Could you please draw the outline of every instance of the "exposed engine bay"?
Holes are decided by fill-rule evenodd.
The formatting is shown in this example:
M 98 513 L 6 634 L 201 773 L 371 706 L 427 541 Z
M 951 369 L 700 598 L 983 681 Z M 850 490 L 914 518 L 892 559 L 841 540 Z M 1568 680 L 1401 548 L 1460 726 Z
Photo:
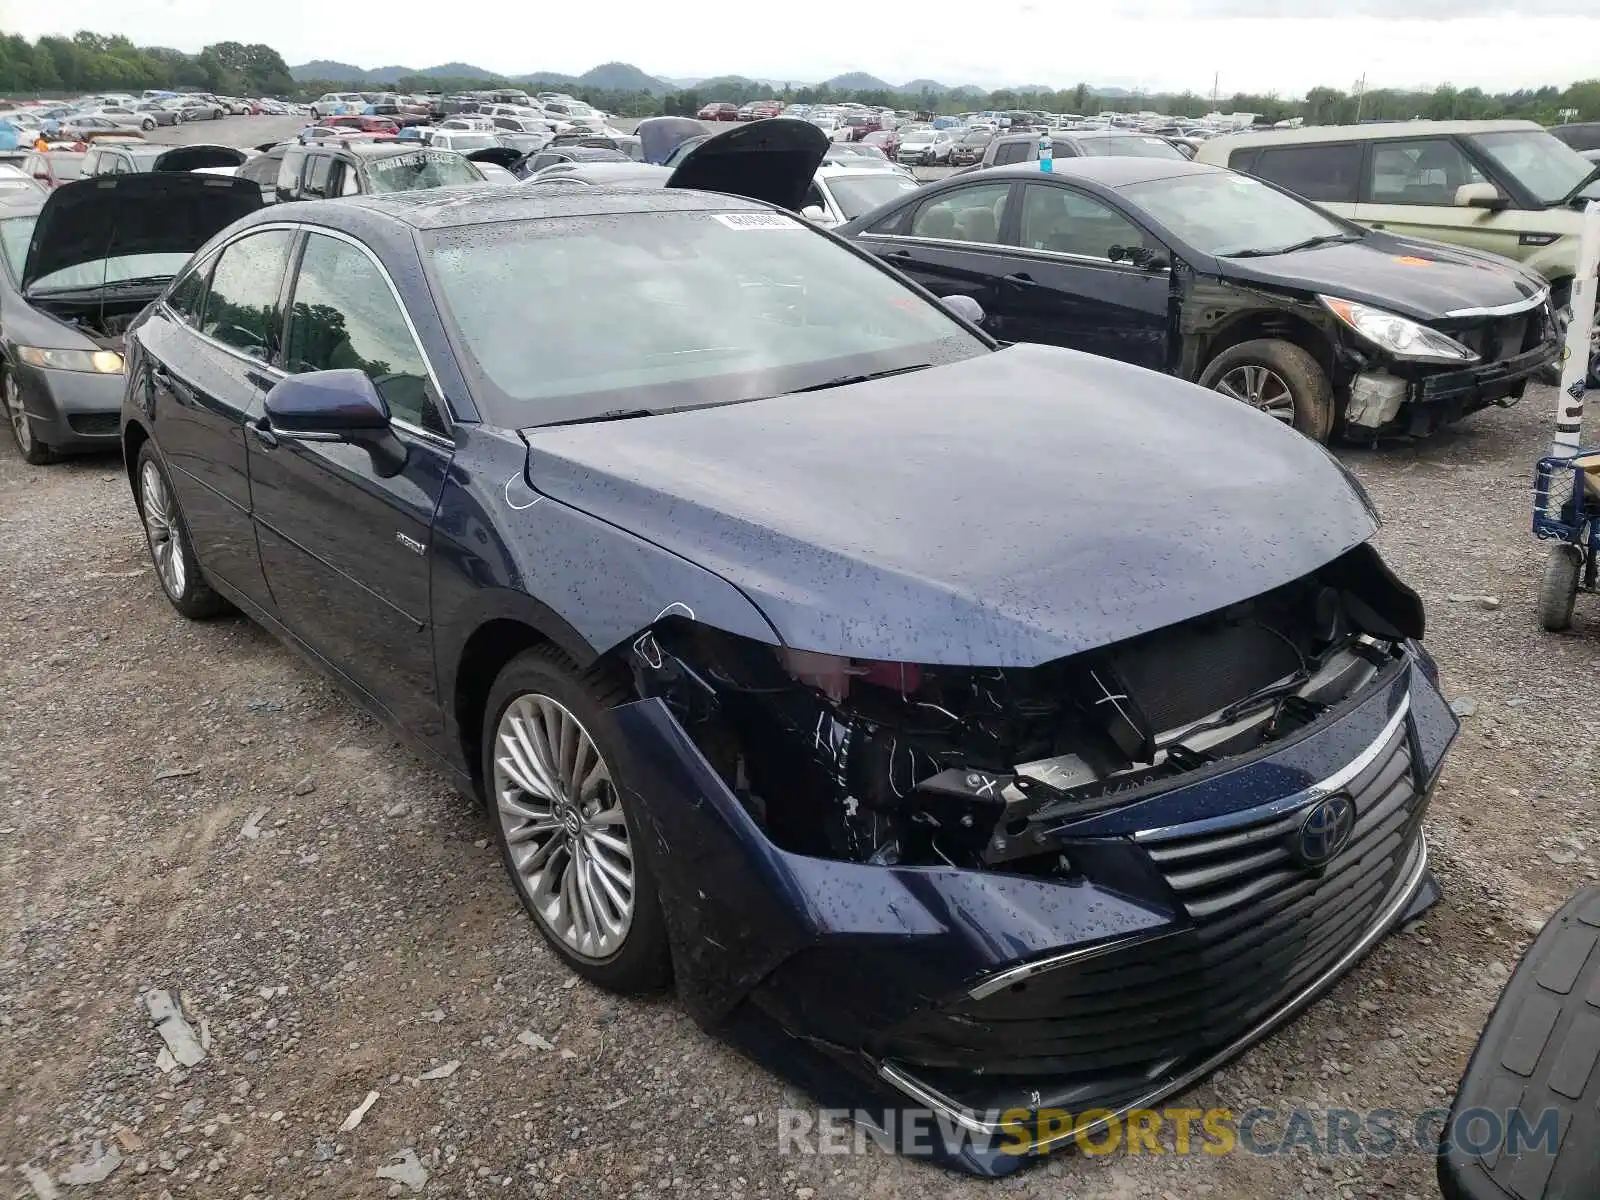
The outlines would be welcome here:
M 76 328 L 104 349 L 122 352 L 124 348 L 126 331 L 147 305 L 159 288 L 132 299 L 107 300 L 97 296 L 74 298 L 42 296 L 30 299 L 33 306 Z
M 757 643 L 670 615 L 633 643 L 632 665 L 640 695 L 661 697 L 772 841 L 793 852 L 867 863 L 937 865 L 1049 872 L 1056 857 L 1026 834 L 1122 804 L 1310 727 L 1341 702 L 1362 694 L 1396 662 L 1399 641 L 1422 635 L 1422 604 L 1368 546 L 1360 546 L 1309 576 L 1228 608 L 1110 646 L 1027 669 L 921 665 L 866 661 Z

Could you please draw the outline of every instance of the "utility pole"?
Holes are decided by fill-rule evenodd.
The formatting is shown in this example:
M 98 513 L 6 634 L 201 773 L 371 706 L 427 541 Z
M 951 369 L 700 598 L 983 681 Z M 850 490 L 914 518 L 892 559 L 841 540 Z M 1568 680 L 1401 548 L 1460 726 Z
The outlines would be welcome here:
M 1220 71 L 1214 73 L 1214 80 L 1212 96 L 1212 112 L 1218 111 L 1219 95 Z
M 1365 72 L 1357 84 L 1357 107 L 1355 121 L 1358 125 L 1361 121 L 1364 104 L 1364 97 L 1366 86 L 1366 77 Z

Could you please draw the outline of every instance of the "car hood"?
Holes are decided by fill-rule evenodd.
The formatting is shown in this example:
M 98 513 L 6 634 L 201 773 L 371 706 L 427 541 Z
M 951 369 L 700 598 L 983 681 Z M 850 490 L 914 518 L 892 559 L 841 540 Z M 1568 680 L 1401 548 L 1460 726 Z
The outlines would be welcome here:
M 156 253 L 192 253 L 228 224 L 262 207 L 261 187 L 250 180 L 207 174 L 160 172 L 89 178 L 54 188 L 40 210 L 21 277 L 24 291 L 37 279 L 81 264 L 130 255 Z
M 1421 321 L 1437 320 L 1453 312 L 1514 304 L 1534 298 L 1546 287 L 1542 280 L 1511 261 L 1426 241 L 1371 233 L 1358 242 L 1331 244 L 1287 254 L 1255 259 L 1219 258 L 1224 277 L 1366 302 Z
M 705 130 L 699 121 L 684 117 L 664 116 L 640 120 L 635 132 L 641 143 L 644 162 L 657 165 L 661 165 L 684 140 L 704 134 Z
M 951 364 L 830 390 L 638 419 L 527 430 L 529 482 L 536 490 L 695 562 L 743 590 L 790 646 L 857 657 L 934 664 L 1033 666 L 1221 608 L 1298 578 L 1372 536 L 1375 515 L 1331 454 L 1258 411 L 1195 386 L 1124 364 L 1056 348 L 1021 345 Z
M 188 144 L 174 148 L 157 156 L 150 165 L 150 171 L 167 171 L 180 172 L 197 170 L 203 168 L 236 167 L 244 165 L 251 156 L 244 149 L 213 144 Z
M 811 123 L 797 119 L 777 117 L 740 125 L 712 136 L 689 151 L 677 165 L 666 185 L 737 195 L 796 211 L 803 206 L 808 187 L 830 147 L 829 137 Z

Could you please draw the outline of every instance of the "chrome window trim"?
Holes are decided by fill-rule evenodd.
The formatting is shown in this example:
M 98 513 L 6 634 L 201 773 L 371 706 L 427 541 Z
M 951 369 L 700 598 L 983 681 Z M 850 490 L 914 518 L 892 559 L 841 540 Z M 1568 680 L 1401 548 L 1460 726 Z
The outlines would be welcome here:
M 1155 271 L 1146 270 L 1106 259 L 1063 252 L 1040 250 L 998 242 L 973 242 L 895 234 L 861 233 L 858 240 L 910 242 L 925 245 L 983 251 L 988 250 L 999 251 L 1047 261 L 1073 265 L 1086 265 L 1113 269 L 1127 274 L 1148 276 L 1154 278 L 1170 274 L 1170 267 Z

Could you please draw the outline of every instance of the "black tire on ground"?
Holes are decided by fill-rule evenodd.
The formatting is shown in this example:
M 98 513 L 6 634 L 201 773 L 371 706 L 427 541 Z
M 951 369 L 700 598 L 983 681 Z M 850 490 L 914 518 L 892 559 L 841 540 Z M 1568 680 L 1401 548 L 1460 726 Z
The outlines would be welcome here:
M 1552 547 L 1545 566 L 1537 603 L 1539 620 L 1545 630 L 1555 632 L 1570 628 L 1582 563 L 1582 555 L 1578 548 L 1569 544 L 1560 543 Z
M 596 985 L 621 993 L 651 992 L 668 985 L 671 973 L 669 944 L 657 886 L 642 845 L 646 826 L 642 814 L 636 812 L 626 779 L 627 761 L 611 709 L 632 697 L 627 687 L 602 669 L 583 671 L 555 647 L 543 646 L 524 651 L 503 668 L 488 695 L 481 737 L 481 759 L 487 812 L 505 868 L 525 908 L 547 943 L 572 970 Z M 538 912 L 516 870 L 495 795 L 496 734 L 506 710 L 518 697 L 543 695 L 563 706 L 585 729 L 613 779 L 628 833 L 634 877 L 632 916 L 621 946 L 607 957 L 598 959 L 581 955 L 567 945 Z
M 147 117 L 141 123 L 141 127 L 144 131 L 148 132 L 155 129 L 157 124 L 155 120 Z
M 25 415 L 19 413 L 21 399 L 14 380 L 10 373 L 0 367 L 0 408 L 4 409 L 4 417 L 24 461 L 30 465 L 39 466 L 49 465 L 60 460 L 60 454 L 33 434 L 33 427 Z
M 136 461 L 134 491 L 138 509 L 158 581 L 172 606 L 182 615 L 193 620 L 209 619 L 227 612 L 231 606 L 206 582 L 193 552 L 192 541 L 167 469 L 153 441 L 147 440 L 141 447 Z M 168 510 L 163 520 L 154 520 L 147 508 L 148 499 L 145 487 L 146 473 L 152 469 L 159 478 Z M 181 586 L 175 587 L 162 568 L 161 543 L 169 543 L 181 561 Z M 164 524 L 166 528 L 164 537 L 158 527 Z
M 1332 386 L 1326 374 L 1312 355 L 1293 343 L 1279 339 L 1256 339 L 1229 347 L 1210 362 L 1200 376 L 1199 385 L 1229 394 L 1220 384 L 1242 368 L 1263 367 L 1283 381 L 1291 397 L 1294 428 L 1316 441 L 1326 443 L 1334 429 L 1335 407 Z

